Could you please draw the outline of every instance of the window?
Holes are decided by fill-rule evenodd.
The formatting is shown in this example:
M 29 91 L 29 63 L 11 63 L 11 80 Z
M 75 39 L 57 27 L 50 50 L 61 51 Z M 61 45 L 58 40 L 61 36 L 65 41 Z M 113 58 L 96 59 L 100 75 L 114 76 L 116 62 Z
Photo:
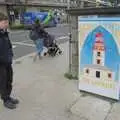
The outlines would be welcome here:
M 101 64 L 101 60 L 98 59 L 97 62 L 97 64 Z
M 89 69 L 86 69 L 86 73 L 89 74 Z
M 100 58 L 101 54 L 100 52 L 99 52 L 97 52 L 97 56 L 99 56 Z
M 100 71 L 96 71 L 96 77 L 99 78 L 100 78 Z
M 110 72 L 108 75 L 108 78 L 112 78 L 112 74 Z

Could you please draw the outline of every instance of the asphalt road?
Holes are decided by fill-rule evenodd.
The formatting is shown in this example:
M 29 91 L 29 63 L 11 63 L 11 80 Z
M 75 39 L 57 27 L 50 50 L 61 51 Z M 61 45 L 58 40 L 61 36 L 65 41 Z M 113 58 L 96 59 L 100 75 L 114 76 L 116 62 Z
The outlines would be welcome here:
M 10 32 L 10 37 L 13 47 L 14 55 L 14 59 L 16 59 L 31 53 L 35 52 L 35 47 L 33 43 L 29 38 L 29 31 L 25 30 L 27 31 L 14 31 Z M 60 44 L 66 42 L 68 39 L 68 27 L 60 26 L 59 27 L 51 28 L 46 29 L 46 32 L 47 30 L 50 34 L 55 35 L 55 39 L 56 39 L 58 44 Z

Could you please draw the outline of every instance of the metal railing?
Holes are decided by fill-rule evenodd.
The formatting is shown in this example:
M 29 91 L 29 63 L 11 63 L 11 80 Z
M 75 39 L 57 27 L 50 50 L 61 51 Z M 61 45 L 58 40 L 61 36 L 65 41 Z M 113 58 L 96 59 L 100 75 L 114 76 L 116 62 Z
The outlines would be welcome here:
M 70 0 L 69 7 L 70 8 L 75 8 L 88 7 L 109 7 L 113 5 L 109 2 L 105 2 L 100 0 Z

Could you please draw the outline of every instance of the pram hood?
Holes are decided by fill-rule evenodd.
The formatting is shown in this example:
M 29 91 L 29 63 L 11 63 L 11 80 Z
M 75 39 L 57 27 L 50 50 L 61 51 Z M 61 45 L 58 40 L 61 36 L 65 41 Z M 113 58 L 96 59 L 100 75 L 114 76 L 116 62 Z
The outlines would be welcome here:
M 53 44 L 55 40 L 55 36 L 53 35 L 47 34 L 46 36 L 45 34 L 44 41 L 44 46 L 47 47 L 51 46 Z

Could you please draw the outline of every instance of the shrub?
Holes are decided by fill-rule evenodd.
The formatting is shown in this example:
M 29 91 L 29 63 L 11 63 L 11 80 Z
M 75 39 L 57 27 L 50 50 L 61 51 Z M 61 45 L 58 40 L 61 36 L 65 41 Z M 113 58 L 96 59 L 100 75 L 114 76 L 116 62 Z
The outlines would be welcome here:
M 11 25 L 10 28 L 12 30 L 23 30 L 24 29 L 24 25 L 23 24 L 20 24 L 16 25 Z

